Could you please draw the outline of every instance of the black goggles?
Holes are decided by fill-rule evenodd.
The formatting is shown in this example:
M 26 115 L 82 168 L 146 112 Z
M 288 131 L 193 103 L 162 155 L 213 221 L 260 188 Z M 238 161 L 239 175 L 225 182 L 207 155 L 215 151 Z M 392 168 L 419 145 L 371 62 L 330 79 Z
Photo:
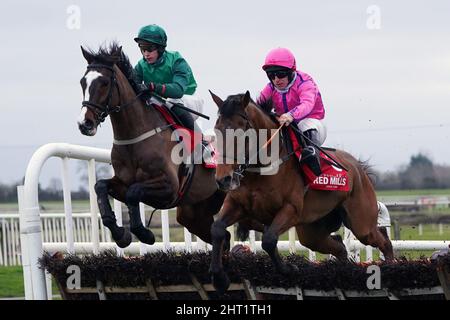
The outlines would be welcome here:
M 271 72 L 267 72 L 267 77 L 268 75 L 269 79 L 274 80 L 275 78 L 276 77 L 280 79 L 287 77 L 293 72 L 290 71 L 275 71 Z
M 143 51 L 146 51 L 151 52 L 159 49 L 160 46 L 155 44 L 139 44 L 139 48 Z

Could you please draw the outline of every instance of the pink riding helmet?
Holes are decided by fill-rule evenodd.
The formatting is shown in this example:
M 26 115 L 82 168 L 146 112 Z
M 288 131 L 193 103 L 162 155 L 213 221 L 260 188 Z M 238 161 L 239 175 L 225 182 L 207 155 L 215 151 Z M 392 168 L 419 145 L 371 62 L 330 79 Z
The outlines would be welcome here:
M 289 69 L 296 70 L 296 63 L 295 58 L 291 51 L 288 49 L 278 47 L 280 48 L 275 48 L 271 50 L 270 50 L 265 59 L 265 62 L 261 69 L 265 70 L 271 66 L 279 66 L 289 68 Z

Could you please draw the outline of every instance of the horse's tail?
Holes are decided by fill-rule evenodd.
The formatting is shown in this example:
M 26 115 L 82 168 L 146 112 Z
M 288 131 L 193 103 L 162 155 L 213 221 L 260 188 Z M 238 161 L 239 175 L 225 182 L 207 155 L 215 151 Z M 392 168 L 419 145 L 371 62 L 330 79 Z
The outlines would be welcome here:
M 366 161 L 361 160 L 358 160 L 358 162 L 362 169 L 367 175 L 368 176 L 371 183 L 374 187 L 376 185 L 377 177 L 376 173 L 373 169 L 373 166 L 369 164 L 369 160 L 364 160 Z

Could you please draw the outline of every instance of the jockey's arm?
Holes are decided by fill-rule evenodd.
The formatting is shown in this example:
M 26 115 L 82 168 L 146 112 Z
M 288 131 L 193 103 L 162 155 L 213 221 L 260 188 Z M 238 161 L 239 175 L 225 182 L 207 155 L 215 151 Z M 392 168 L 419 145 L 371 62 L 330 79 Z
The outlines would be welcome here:
M 184 59 L 178 59 L 173 66 L 173 75 L 172 82 L 163 84 L 156 84 L 155 92 L 159 94 L 164 97 L 177 99 L 182 97 L 184 94 L 188 85 L 189 79 L 189 72 L 192 72 L 188 64 Z
M 307 117 L 311 112 L 313 110 L 318 92 L 318 89 L 314 82 L 310 80 L 307 80 L 300 85 L 299 92 L 299 96 L 301 103 L 293 108 L 289 112 L 293 117 L 297 121 L 301 120 Z
M 270 99 L 272 91 L 272 87 L 271 89 L 270 85 L 266 85 L 260 93 L 261 94 L 257 97 L 257 101 L 256 101 L 258 105 L 261 105 L 265 103 Z

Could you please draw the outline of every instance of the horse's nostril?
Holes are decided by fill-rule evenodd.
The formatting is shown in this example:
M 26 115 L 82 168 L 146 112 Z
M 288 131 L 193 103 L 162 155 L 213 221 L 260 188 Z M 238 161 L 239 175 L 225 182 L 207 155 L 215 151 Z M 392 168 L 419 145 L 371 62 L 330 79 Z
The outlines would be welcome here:
M 89 130 L 93 128 L 94 126 L 94 125 L 93 121 L 89 120 L 85 120 L 84 125 L 85 128 Z

